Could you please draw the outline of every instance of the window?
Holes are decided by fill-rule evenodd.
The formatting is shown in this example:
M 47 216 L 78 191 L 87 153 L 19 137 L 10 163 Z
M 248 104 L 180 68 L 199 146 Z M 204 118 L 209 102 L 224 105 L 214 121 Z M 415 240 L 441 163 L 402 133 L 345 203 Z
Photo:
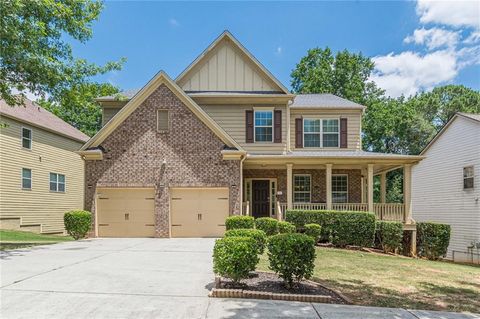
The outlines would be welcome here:
M 30 129 L 26 128 L 22 128 L 22 147 L 27 149 L 31 149 L 32 137 L 32 132 Z
M 31 169 L 23 168 L 22 168 L 22 189 L 25 189 L 30 190 L 32 187 L 32 174 Z
M 168 132 L 169 128 L 169 115 L 168 110 L 157 110 L 157 131 L 162 132 Z
M 293 197 L 294 202 L 303 203 L 309 203 L 311 200 L 311 176 L 309 175 L 294 175 L 294 199 Z
M 466 189 L 473 189 L 474 187 L 474 167 L 472 166 L 468 166 L 470 167 L 464 167 L 463 170 L 463 188 Z
M 304 147 L 339 147 L 339 119 L 304 119 L 303 121 Z
M 57 192 L 65 192 L 65 175 L 54 173 L 50 173 L 50 191 Z
M 255 128 L 255 142 L 273 142 L 273 111 L 255 111 L 254 114 L 255 118 L 254 122 Z
M 346 175 L 332 175 L 332 199 L 333 203 L 347 203 L 348 201 L 348 176 Z

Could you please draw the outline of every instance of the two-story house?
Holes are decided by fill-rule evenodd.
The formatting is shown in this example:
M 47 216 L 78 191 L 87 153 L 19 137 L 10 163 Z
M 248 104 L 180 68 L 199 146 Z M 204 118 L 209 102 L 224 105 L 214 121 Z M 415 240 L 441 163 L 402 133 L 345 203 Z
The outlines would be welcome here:
M 330 94 L 295 95 L 291 93 L 228 32 L 224 32 L 173 81 L 165 72 L 160 72 L 139 91 L 126 91 L 123 98 L 112 96 L 99 98 L 103 108 L 104 126 L 80 151 L 86 161 L 86 208 L 95 212 L 95 234 L 99 236 L 138 236 L 177 237 L 218 236 L 223 234 L 225 217 L 234 214 L 247 214 L 257 217 L 270 216 L 278 219 L 287 208 L 356 210 L 376 212 L 378 218 L 402 221 L 411 224 L 410 183 L 411 166 L 423 157 L 365 152 L 361 150 L 361 119 L 365 107 Z M 385 172 L 401 167 L 405 169 L 405 204 L 385 203 Z M 382 177 L 382 203 L 373 203 L 373 182 L 375 174 Z

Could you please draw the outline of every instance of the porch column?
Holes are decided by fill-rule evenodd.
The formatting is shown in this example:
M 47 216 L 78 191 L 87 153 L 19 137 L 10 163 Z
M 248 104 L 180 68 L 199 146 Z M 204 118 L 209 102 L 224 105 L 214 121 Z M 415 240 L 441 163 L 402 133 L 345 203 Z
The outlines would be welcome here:
M 332 164 L 326 164 L 326 206 L 327 210 L 331 210 L 332 208 Z
M 403 183 L 404 188 L 403 191 L 405 215 L 404 214 L 405 219 L 404 223 L 409 223 L 412 219 L 412 212 L 411 191 L 411 164 L 405 164 L 404 167 L 404 179 Z
M 373 193 L 373 164 L 368 164 L 367 177 L 367 188 L 368 196 L 367 194 L 368 211 L 370 212 L 374 212 Z
M 380 183 L 381 199 L 381 203 L 386 203 L 386 172 L 380 174 Z
M 293 180 L 293 174 L 292 167 L 293 169 L 293 164 L 289 163 L 287 165 L 286 163 L 287 169 L 287 209 L 292 209 L 293 207 L 292 202 L 293 204 L 293 184 L 292 186 Z

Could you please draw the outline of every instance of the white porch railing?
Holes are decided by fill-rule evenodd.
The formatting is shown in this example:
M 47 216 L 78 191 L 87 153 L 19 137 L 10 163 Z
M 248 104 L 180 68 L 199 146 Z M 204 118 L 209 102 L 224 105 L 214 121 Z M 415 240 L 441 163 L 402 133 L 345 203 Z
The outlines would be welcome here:
M 396 221 L 400 221 L 405 222 L 405 205 L 402 203 L 374 203 L 374 211 L 377 219 L 379 220 Z
M 332 205 L 332 209 L 334 210 L 345 211 L 368 211 L 368 204 L 364 203 L 333 203 Z

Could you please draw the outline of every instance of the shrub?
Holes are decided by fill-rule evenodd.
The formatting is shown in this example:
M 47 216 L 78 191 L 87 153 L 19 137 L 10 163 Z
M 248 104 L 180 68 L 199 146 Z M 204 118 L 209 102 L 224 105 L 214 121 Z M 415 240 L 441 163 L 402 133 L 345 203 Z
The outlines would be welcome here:
M 279 233 L 295 233 L 296 231 L 296 226 L 291 223 L 285 221 L 281 221 L 279 222 L 278 223 L 278 227 Z
M 213 268 L 215 273 L 224 277 L 231 278 L 234 282 L 238 283 L 240 280 L 248 277 L 250 272 L 255 270 L 256 266 L 259 261 L 255 239 L 251 237 L 227 237 L 216 240 L 213 253 Z
M 436 260 L 446 255 L 449 244 L 451 230 L 450 225 L 431 222 L 421 222 L 417 224 L 417 252 L 419 256 L 428 258 L 429 259 Z
M 315 243 L 316 243 L 320 240 L 321 234 L 321 226 L 317 224 L 313 223 L 309 224 L 306 224 L 304 227 L 305 231 L 304 233 L 314 239 Z
M 237 215 L 233 216 L 227 217 L 225 224 L 227 230 L 236 229 L 253 229 L 255 224 L 254 223 L 254 218 L 251 216 L 244 216 Z
M 226 231 L 225 236 L 226 237 L 249 237 L 253 238 L 256 242 L 256 246 L 258 253 L 259 254 L 263 254 L 266 243 L 266 235 L 264 231 L 257 229 L 234 229 Z
M 270 269 L 277 273 L 285 282 L 287 288 L 291 288 L 294 280 L 299 281 L 303 279 L 309 279 L 313 275 L 315 255 L 314 239 L 306 235 L 297 233 L 288 233 L 286 234 L 280 234 L 269 237 L 267 241 L 268 249 L 268 254 Z
M 268 217 L 261 217 L 263 218 L 259 218 L 255 219 L 255 228 L 262 230 L 265 232 L 267 236 L 278 234 L 278 222 L 276 219 Z
M 348 245 L 354 245 L 364 247 L 369 247 L 373 246 L 375 233 L 375 217 L 374 213 L 364 212 L 336 211 L 330 210 L 286 210 L 286 220 L 294 224 L 299 230 L 304 230 L 306 224 L 315 223 L 321 225 L 321 240 L 330 242 L 337 246 L 342 247 Z
M 381 249 L 385 252 L 396 252 L 402 247 L 403 235 L 403 226 L 401 222 L 387 221 L 376 221 L 376 241 Z
M 92 216 L 91 212 L 82 210 L 74 210 L 68 212 L 64 214 L 64 222 L 65 228 L 69 235 L 71 236 L 76 240 L 84 238 L 90 229 L 92 224 Z

